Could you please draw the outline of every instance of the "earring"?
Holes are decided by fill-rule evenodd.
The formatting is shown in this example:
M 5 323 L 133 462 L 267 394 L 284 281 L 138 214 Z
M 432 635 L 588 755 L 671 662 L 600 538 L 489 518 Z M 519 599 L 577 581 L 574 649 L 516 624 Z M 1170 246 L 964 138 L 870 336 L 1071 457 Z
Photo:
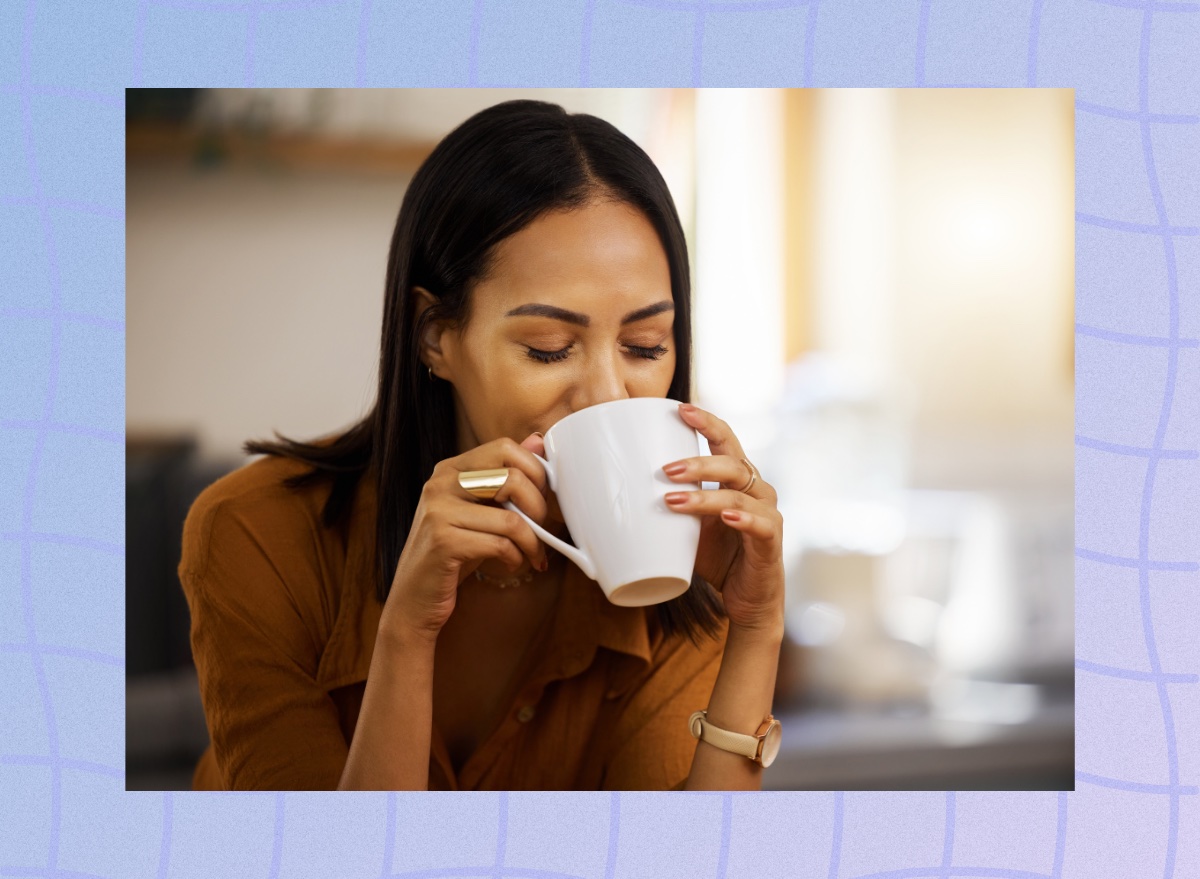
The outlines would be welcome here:
M 430 382 L 434 381 L 435 377 L 432 372 L 432 367 L 427 365 L 427 371 Z

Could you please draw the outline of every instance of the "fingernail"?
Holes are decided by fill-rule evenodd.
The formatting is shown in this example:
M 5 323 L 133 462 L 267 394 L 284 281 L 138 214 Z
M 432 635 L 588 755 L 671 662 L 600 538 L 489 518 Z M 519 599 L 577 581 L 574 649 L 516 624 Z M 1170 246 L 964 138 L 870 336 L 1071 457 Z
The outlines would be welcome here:
M 680 403 L 680 410 L 688 412 L 693 412 L 697 409 L 695 406 L 689 403 Z
M 665 473 L 672 476 L 682 474 L 687 468 L 687 464 L 684 462 L 677 462 L 664 466 L 663 470 Z
M 734 522 L 740 521 L 741 517 L 740 512 L 732 510 L 724 510 L 721 514 L 724 519 Z
M 680 492 L 673 492 L 665 495 L 664 498 L 668 504 L 680 504 L 687 500 L 688 496 L 686 493 Z
M 548 560 L 544 557 L 542 557 L 539 564 L 538 569 L 539 571 L 544 572 L 548 569 Z
M 544 437 L 543 433 L 539 431 L 535 431 L 532 435 L 538 436 L 540 438 L 544 438 Z

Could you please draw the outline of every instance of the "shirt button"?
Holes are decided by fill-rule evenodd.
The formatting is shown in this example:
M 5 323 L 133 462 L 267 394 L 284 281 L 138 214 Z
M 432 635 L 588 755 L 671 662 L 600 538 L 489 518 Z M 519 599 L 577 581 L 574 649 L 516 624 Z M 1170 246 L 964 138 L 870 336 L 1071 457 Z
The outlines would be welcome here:
M 534 707 L 530 705 L 525 705 L 517 712 L 517 719 L 522 723 L 527 723 L 534 717 L 535 713 Z

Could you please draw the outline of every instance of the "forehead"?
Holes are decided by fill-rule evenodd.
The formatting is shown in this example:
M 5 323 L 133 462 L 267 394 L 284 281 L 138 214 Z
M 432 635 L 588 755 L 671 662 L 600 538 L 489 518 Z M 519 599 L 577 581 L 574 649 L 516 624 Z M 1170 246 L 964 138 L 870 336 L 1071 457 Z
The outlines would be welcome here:
M 477 312 L 502 312 L 526 302 L 542 302 L 594 313 L 600 308 L 624 309 L 671 297 L 669 261 L 653 226 L 639 210 L 621 202 L 594 202 L 574 210 L 548 212 L 497 245 L 493 267 L 489 277 L 478 286 Z

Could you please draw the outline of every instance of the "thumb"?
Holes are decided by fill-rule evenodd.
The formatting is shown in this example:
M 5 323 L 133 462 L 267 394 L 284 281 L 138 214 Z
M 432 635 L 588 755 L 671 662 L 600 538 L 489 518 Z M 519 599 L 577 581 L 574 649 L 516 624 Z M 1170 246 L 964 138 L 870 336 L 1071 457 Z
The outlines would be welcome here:
M 540 432 L 534 432 L 520 443 L 521 446 L 536 454 L 544 456 L 545 450 L 543 436 Z

